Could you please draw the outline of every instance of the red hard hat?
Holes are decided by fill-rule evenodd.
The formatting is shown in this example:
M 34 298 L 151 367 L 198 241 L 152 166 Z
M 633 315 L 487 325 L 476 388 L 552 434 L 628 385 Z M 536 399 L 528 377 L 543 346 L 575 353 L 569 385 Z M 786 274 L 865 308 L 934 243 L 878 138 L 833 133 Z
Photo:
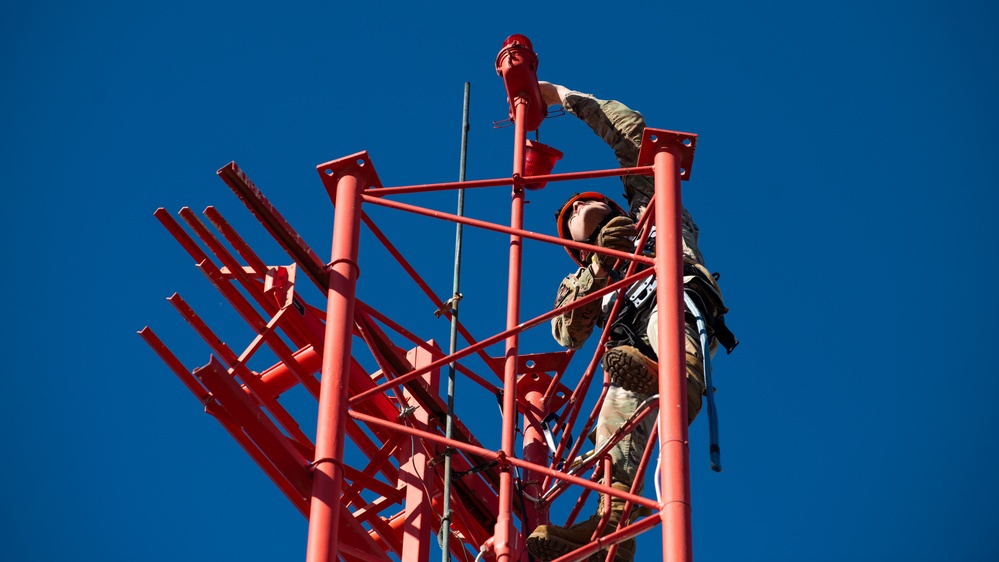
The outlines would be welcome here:
M 591 191 L 575 194 L 560 207 L 555 213 L 558 235 L 562 238 L 568 240 L 573 240 L 569 231 L 568 224 L 569 219 L 572 215 L 573 204 L 578 201 L 598 201 L 607 204 L 616 215 L 627 215 L 624 209 L 614 201 L 599 192 Z M 583 268 L 586 264 L 582 258 L 580 250 L 569 247 L 565 247 L 571 258 Z

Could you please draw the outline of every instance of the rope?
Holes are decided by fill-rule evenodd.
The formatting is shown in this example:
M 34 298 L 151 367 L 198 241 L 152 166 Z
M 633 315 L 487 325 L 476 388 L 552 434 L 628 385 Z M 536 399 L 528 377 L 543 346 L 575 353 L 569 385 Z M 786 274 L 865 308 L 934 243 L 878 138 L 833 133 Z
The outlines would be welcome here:
M 705 321 L 701 312 L 696 306 L 690 296 L 684 291 L 684 302 L 695 317 L 700 338 L 703 362 L 704 376 L 708 410 L 710 445 L 709 450 L 711 469 L 717 472 L 721 472 L 720 451 L 717 421 L 717 413 L 713 393 L 712 375 L 709 344 Z

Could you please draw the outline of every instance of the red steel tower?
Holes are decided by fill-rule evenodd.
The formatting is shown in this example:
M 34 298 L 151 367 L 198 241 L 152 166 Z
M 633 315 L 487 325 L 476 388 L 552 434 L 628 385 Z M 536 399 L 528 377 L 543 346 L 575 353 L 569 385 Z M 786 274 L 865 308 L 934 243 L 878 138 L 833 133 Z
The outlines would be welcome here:
M 329 260 L 320 258 L 234 162 L 217 172 L 288 256 L 286 263 L 267 264 L 216 208 L 208 207 L 203 214 L 214 231 L 187 207 L 179 211 L 187 230 L 162 208 L 154 213 L 255 335 L 246 342 L 229 346 L 177 293 L 167 299 L 213 351 L 209 363 L 189 370 L 148 326 L 138 333 L 309 521 L 308 562 L 389 560 L 426 561 L 442 527 L 447 531 L 452 559 L 526 560 L 524 538 L 537 524 L 548 522 L 551 503 L 566 493 L 579 494 L 572 520 L 592 490 L 652 509 L 654 513 L 605 536 L 563 558 L 576 561 L 662 524 L 663 561 L 692 560 L 683 316 L 680 181 L 689 179 L 697 135 L 649 128 L 644 133 L 638 167 L 551 174 L 552 159 L 537 172 L 524 167 L 545 160 L 544 147 L 525 139 L 546 117 L 536 78 L 537 58 L 525 36 L 510 36 L 497 58 L 497 70 L 506 88 L 514 130 L 512 175 L 505 178 L 384 188 L 366 151 L 322 163 L 316 170 L 334 208 L 334 227 Z M 659 325 L 659 439 L 650 439 L 638 473 L 643 476 L 657 445 L 662 468 L 660 501 L 621 491 L 596 483 L 609 466 L 599 454 L 582 454 L 583 439 L 572 442 L 570 436 L 590 433 L 603 395 L 592 412 L 582 412 L 583 401 L 599 365 L 599 353 L 590 360 L 574 388 L 564 385 L 573 351 L 520 354 L 518 335 L 565 311 L 556 309 L 528 320 L 521 318 L 522 248 L 529 241 L 612 255 L 648 266 L 569 306 L 578 307 L 655 273 L 660 304 Z M 362 224 L 377 238 L 443 317 L 456 318 L 458 294 L 445 302 L 368 214 L 371 205 L 509 235 L 505 329 L 479 338 L 457 320 L 454 325 L 467 345 L 450 353 L 421 336 L 422 326 L 405 327 L 361 299 L 359 240 Z M 525 188 L 536 189 L 547 183 L 627 175 L 653 175 L 656 189 L 651 219 L 638 224 L 643 236 L 658 224 L 656 259 L 524 231 Z M 500 448 L 486 448 L 440 394 L 441 370 L 450 368 L 462 379 L 501 398 Z M 398 195 L 473 188 L 510 190 L 510 224 L 498 224 L 400 202 Z M 315 434 L 303 431 L 280 397 L 293 388 L 304 389 L 319 405 Z M 301 283 L 311 282 L 327 299 L 314 305 L 305 301 Z M 474 357 L 486 366 L 485 371 L 468 366 Z M 492 356 L 487 350 L 502 343 L 502 355 Z M 558 438 L 549 430 L 554 424 L 563 430 Z M 620 429 L 618 439 L 633 426 Z

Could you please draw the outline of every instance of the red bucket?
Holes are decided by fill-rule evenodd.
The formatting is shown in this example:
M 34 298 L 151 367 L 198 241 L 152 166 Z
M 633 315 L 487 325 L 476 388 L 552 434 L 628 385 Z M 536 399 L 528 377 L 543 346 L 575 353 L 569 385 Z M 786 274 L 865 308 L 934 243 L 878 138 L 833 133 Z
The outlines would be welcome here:
M 537 142 L 526 140 L 525 160 L 524 173 L 525 177 L 544 175 L 550 175 L 556 162 L 564 156 L 562 152 L 550 146 Z M 542 181 L 524 185 L 527 189 L 535 190 L 543 188 L 547 182 Z

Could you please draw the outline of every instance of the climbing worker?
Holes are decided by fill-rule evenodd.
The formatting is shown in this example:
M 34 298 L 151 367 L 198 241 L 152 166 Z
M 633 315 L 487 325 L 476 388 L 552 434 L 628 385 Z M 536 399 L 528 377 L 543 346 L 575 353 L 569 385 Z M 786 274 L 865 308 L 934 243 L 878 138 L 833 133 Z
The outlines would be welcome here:
M 635 282 L 612 325 L 606 327 L 604 320 L 611 307 L 610 299 L 597 300 L 553 318 L 553 337 L 565 348 L 580 349 L 597 325 L 611 331 L 601 363 L 611 383 L 597 420 L 593 438 L 598 447 L 631 418 L 641 404 L 658 390 L 657 335 L 657 307 L 654 275 Z M 636 223 L 645 211 L 654 192 L 654 180 L 649 176 L 631 175 L 621 177 L 629 205 L 628 211 L 598 192 L 575 194 L 556 213 L 556 225 L 560 237 L 633 254 L 638 234 Z M 610 145 L 622 167 L 636 167 L 645 123 L 641 114 L 616 101 L 607 101 L 554 84 L 540 81 L 542 97 L 547 106 L 559 106 L 580 119 Z M 682 213 L 682 231 L 685 293 L 692 296 L 708 324 L 709 352 L 712 356 L 720 341 L 730 353 L 737 343 L 724 324 L 723 315 L 727 312 L 715 277 L 708 273 L 697 244 L 698 228 L 685 208 Z M 563 279 L 556 296 L 555 307 L 564 306 L 607 286 L 609 277 L 625 272 L 628 264 L 608 256 L 566 248 L 580 268 Z M 527 548 L 538 560 L 549 561 L 594 541 L 606 505 L 602 493 L 596 515 L 571 527 L 541 525 L 527 538 Z M 634 482 L 638 465 L 658 415 L 652 413 L 608 451 L 612 467 L 611 488 L 628 493 Z M 686 362 L 688 423 L 692 422 L 700 410 L 705 387 L 703 351 L 693 310 L 686 310 Z M 624 500 L 612 497 L 609 503 L 611 512 L 601 535 L 608 535 L 617 529 L 624 511 Z M 618 544 L 617 562 L 633 562 L 637 545 L 633 538 Z M 643 249 L 648 253 L 655 252 L 654 230 Z M 604 560 L 606 550 L 594 554 L 590 560 Z M 637 518 L 638 509 L 633 509 L 628 524 Z M 635 492 L 640 494 L 644 483 L 639 482 Z

